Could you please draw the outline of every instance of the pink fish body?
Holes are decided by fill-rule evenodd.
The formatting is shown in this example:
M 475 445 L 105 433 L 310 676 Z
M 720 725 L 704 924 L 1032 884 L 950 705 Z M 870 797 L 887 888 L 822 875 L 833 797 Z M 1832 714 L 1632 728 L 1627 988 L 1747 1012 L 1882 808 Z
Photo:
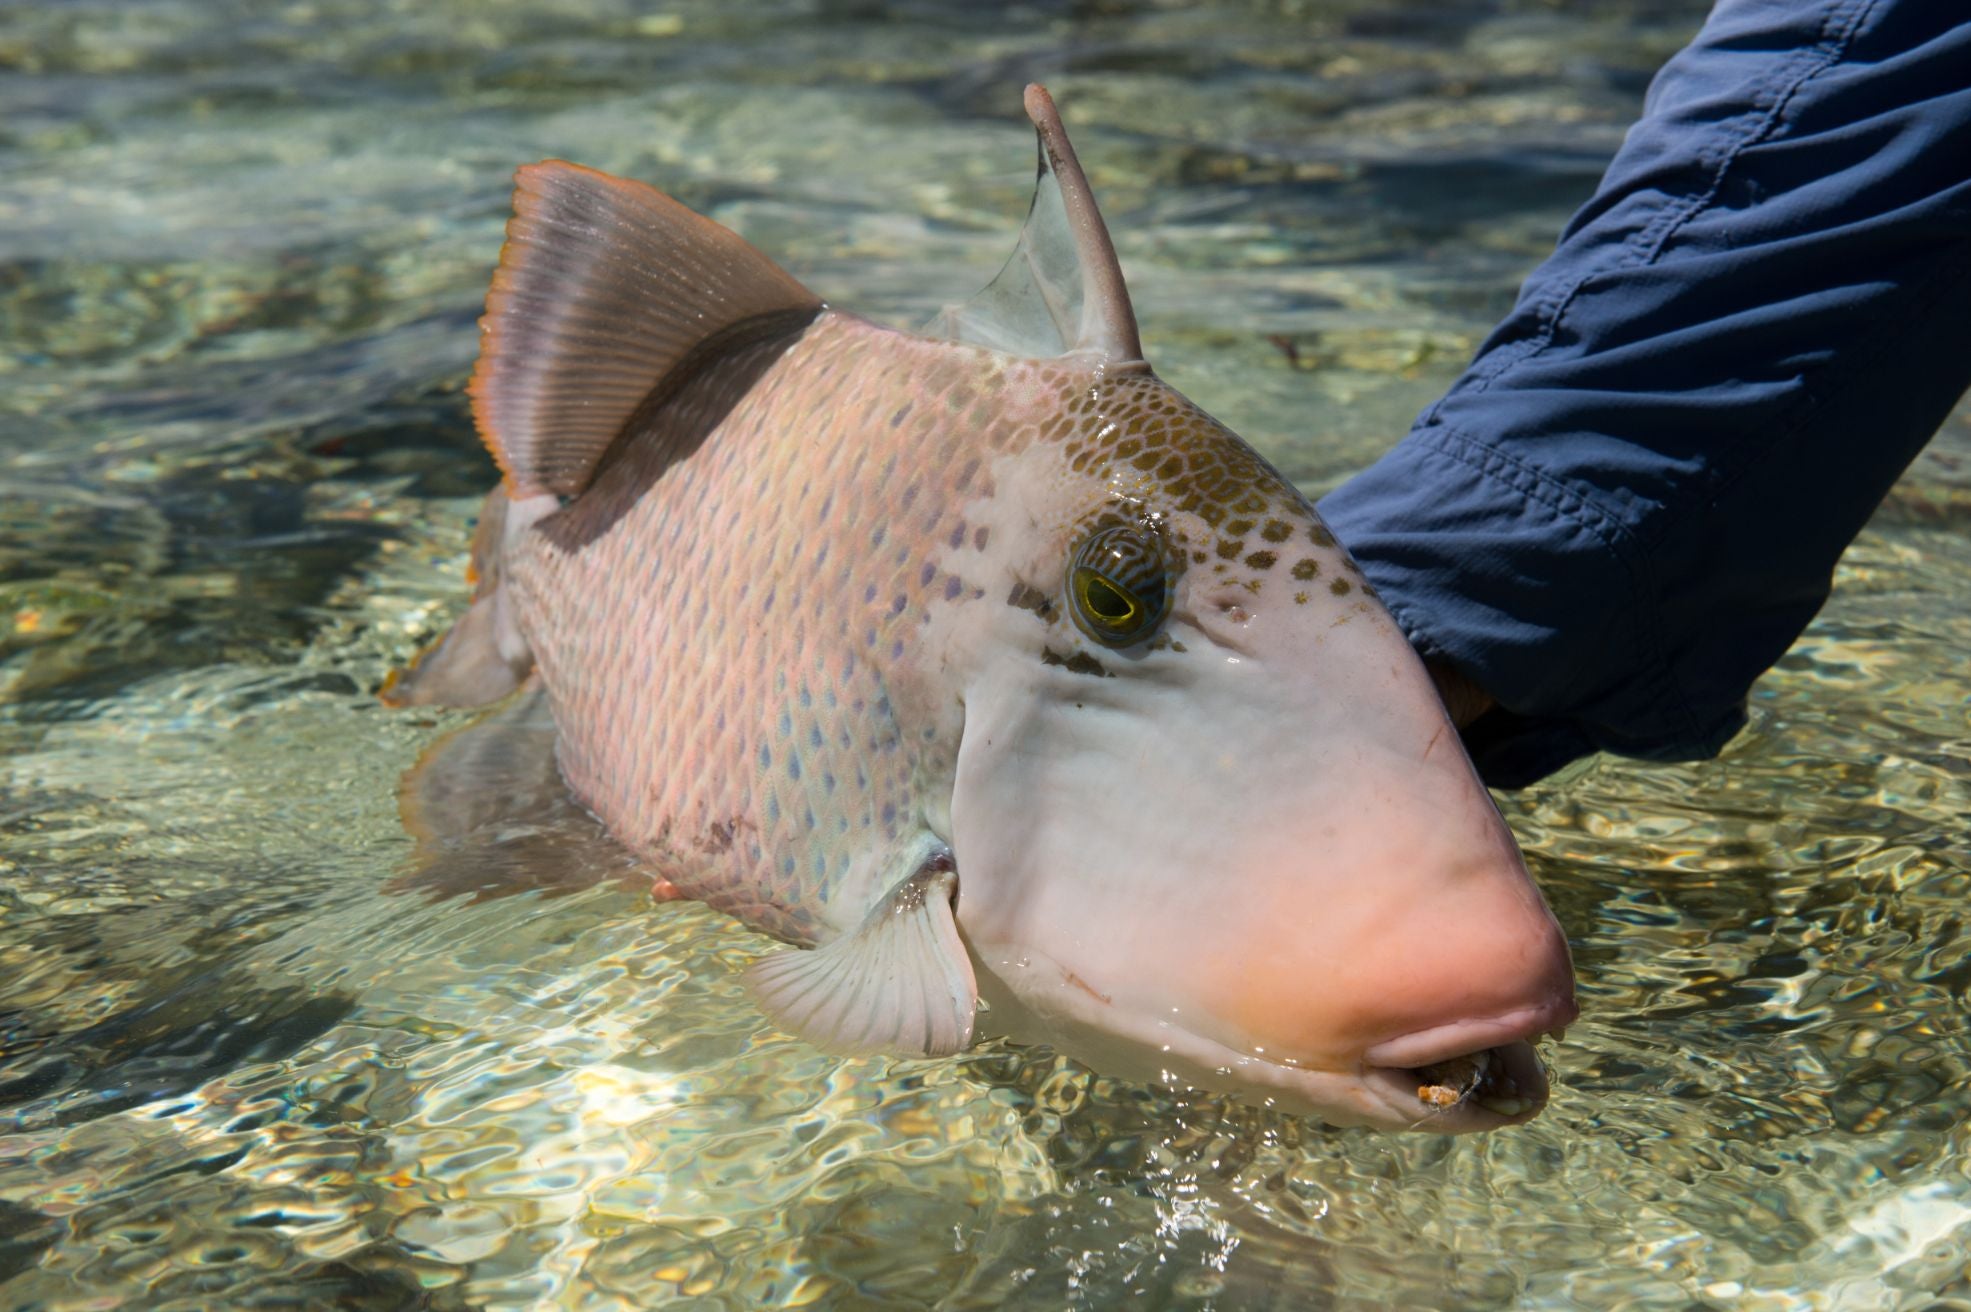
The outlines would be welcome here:
M 533 678 L 546 693 L 566 785 L 659 880 L 800 948 L 763 958 L 748 982 L 773 1021 L 832 1050 L 943 1054 L 967 1045 L 980 1025 L 1060 1047 L 1114 1073 L 1194 1082 L 1341 1122 L 1460 1131 L 1525 1120 L 1546 1098 L 1529 1040 L 1575 1015 L 1569 953 L 1408 644 L 1304 498 L 1237 437 L 1156 378 L 1145 362 L 1110 242 L 1051 103 L 1036 87 L 1027 96 L 1043 147 L 1036 203 L 1009 269 L 933 338 L 900 333 L 825 305 L 743 241 L 645 186 L 555 162 L 523 168 L 473 387 L 477 419 L 504 472 L 475 543 L 479 594 L 452 634 L 390 694 L 398 702 L 488 703 Z

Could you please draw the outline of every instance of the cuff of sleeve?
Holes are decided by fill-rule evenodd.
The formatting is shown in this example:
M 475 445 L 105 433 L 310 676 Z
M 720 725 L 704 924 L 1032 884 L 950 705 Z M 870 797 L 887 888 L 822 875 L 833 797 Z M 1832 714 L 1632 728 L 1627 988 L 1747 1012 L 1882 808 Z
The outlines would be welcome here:
M 1745 722 L 1742 702 L 1701 721 L 1678 691 L 1659 634 L 1659 608 L 1647 558 L 1623 523 L 1560 478 L 1439 424 L 1425 423 L 1367 470 L 1321 501 L 1319 512 L 1357 561 L 1421 656 L 1450 663 L 1491 695 L 1499 707 L 1467 729 L 1467 745 L 1488 784 L 1517 788 L 1597 749 L 1657 759 L 1686 759 L 1713 754 Z

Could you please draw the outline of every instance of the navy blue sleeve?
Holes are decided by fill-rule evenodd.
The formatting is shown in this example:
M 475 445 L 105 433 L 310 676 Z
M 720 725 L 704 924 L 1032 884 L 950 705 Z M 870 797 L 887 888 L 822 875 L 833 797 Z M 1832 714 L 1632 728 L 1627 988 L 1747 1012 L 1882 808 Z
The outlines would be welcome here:
M 1498 703 L 1466 736 L 1487 782 L 1516 787 L 1596 749 L 1663 760 L 1710 756 L 1744 723 L 1746 694 L 1825 602 L 1837 558 L 1971 382 L 1971 10 L 1937 0 L 1720 0 L 1698 38 L 1663 69 L 1605 179 L 1456 384 L 1384 458 L 1327 497 L 1319 507 L 1423 655 L 1464 673 Z

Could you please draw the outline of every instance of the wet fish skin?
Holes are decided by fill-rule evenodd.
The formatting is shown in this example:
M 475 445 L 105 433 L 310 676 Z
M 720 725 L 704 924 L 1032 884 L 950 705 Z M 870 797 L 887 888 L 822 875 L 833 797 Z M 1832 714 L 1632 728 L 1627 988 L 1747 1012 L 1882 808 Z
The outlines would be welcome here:
M 482 428 L 508 477 L 490 499 L 478 598 L 451 638 L 394 692 L 398 700 L 480 700 L 532 673 L 548 696 L 567 786 L 662 882 L 811 952 L 771 958 L 753 973 L 762 1004 L 781 1023 L 840 1050 L 950 1051 L 971 1039 L 976 996 L 1015 1037 L 1049 1039 L 1116 1072 L 1213 1084 L 1343 1122 L 1414 1123 L 1416 1081 L 1368 1060 L 1386 1048 L 1415 1066 L 1529 1038 L 1574 1015 L 1568 952 L 1407 642 L 1303 496 L 1237 437 L 1158 379 L 1143 361 L 1112 249 L 1050 102 L 1029 92 L 1043 151 L 1037 203 L 1009 272 L 946 322 L 962 342 L 899 333 L 822 304 L 743 243 L 646 189 L 560 164 L 525 169 L 474 387 Z M 1100 642 L 1073 580 L 1088 543 L 1118 529 L 1158 559 L 1170 608 L 1140 642 Z M 1431 1123 L 1455 1131 L 1523 1120 L 1460 1105 Z

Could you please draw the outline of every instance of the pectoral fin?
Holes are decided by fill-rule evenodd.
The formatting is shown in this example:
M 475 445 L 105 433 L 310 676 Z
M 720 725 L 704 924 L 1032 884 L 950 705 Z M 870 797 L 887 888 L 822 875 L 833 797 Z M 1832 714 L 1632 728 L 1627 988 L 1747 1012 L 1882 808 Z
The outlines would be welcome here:
M 966 1047 L 972 1036 L 978 994 L 969 956 L 958 934 L 952 899 L 958 885 L 948 852 L 941 850 L 891 891 L 856 930 L 811 951 L 789 951 L 767 957 L 750 968 L 744 979 L 764 1012 L 779 1026 L 827 1050 L 844 1054 L 948 1055 Z

